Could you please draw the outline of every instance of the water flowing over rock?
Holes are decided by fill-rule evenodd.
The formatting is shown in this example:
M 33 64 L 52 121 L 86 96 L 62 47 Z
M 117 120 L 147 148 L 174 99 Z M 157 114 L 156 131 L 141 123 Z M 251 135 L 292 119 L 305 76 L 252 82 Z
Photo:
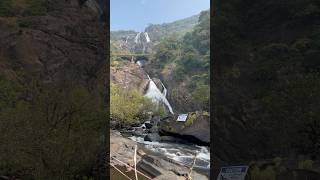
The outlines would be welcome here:
M 176 117 L 172 119 L 161 121 L 160 126 L 160 133 L 163 135 L 169 135 L 186 138 L 191 141 L 200 145 L 209 145 L 210 141 L 210 127 L 210 119 L 209 115 L 205 112 L 196 112 L 194 113 L 189 113 L 188 116 L 187 120 L 184 122 L 180 122 L 176 121 Z
M 144 32 L 144 33 L 147 43 L 151 42 L 151 41 L 147 32 Z
M 161 102 L 164 103 L 166 105 L 171 114 L 174 114 L 171 106 L 165 95 L 159 90 L 155 83 L 149 76 L 148 74 L 149 82 L 149 84 L 147 92 L 145 94 L 146 97 L 148 97 L 154 101 L 152 102 L 161 103 Z
M 139 32 L 136 36 L 134 42 L 135 40 L 136 45 L 137 44 L 141 42 L 140 39 L 141 32 Z

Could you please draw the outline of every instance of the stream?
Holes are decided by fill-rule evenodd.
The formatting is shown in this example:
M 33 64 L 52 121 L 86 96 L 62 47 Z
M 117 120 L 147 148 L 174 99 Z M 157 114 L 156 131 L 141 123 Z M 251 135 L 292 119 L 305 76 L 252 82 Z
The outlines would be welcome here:
M 208 147 L 203 146 L 199 146 L 191 144 L 186 144 L 166 142 L 154 142 L 144 141 L 144 139 L 145 138 L 141 137 L 132 136 L 128 138 L 142 145 L 145 149 L 146 149 L 152 152 L 156 155 L 170 159 L 180 164 L 186 165 L 187 167 L 191 167 L 193 163 L 195 154 L 197 154 L 197 157 L 195 162 L 194 169 L 195 170 L 202 174 L 208 175 L 210 170 L 210 151 Z

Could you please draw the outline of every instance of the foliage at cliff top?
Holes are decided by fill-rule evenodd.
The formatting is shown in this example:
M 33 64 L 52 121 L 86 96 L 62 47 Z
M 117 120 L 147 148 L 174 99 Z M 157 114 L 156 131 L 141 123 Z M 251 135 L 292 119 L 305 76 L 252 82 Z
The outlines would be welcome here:
M 179 20 L 170 23 L 156 24 L 151 24 L 146 27 L 145 31 L 149 33 L 152 38 L 153 41 L 160 41 L 166 38 L 166 37 L 174 35 L 175 36 L 179 37 L 183 37 L 185 34 L 186 33 L 192 31 L 192 30 L 197 23 L 200 15 L 198 14 L 193 16 Z

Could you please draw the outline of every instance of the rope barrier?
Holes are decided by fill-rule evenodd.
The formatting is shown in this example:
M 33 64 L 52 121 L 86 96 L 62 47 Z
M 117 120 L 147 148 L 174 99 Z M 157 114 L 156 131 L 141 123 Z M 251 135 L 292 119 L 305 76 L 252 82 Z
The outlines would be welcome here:
M 135 174 L 136 180 L 138 180 L 137 172 L 136 165 L 136 161 L 137 149 L 137 145 L 135 145 L 134 159 L 135 167 L 134 165 L 135 170 Z
M 137 177 L 137 173 L 138 173 L 150 180 L 152 180 L 152 178 L 148 177 L 148 176 L 141 172 L 136 169 L 136 153 L 137 149 L 136 148 L 138 147 L 135 147 L 134 157 L 135 167 L 133 167 L 124 162 L 123 162 L 120 160 L 116 158 L 111 155 L 113 153 L 110 153 L 111 158 L 112 158 L 117 161 L 126 166 L 127 167 L 131 168 L 129 169 L 134 169 L 135 171 L 136 180 L 138 179 Z M 179 165 L 184 166 L 191 169 L 190 170 L 190 172 L 189 170 L 188 177 L 186 177 L 191 179 L 190 175 L 191 177 L 192 170 L 195 165 L 196 157 L 197 159 L 197 154 L 196 154 L 193 162 L 190 168 L 190 166 L 190 164 L 182 163 L 183 162 L 178 162 L 170 158 L 168 158 L 171 162 L 172 160 L 174 164 L 175 163 Z M 134 180 L 130 178 L 123 173 L 113 165 L 112 165 L 116 170 L 120 171 L 121 175 L 122 174 L 131 180 Z M 115 154 L 119 156 L 123 156 L 116 152 L 112 152 Z M 209 162 L 211 161 L 207 161 L 205 160 L 203 161 Z
M 110 165 L 124 176 L 128 179 L 130 180 L 134 180 L 129 177 L 116 167 L 110 163 L 109 162 Z
M 133 169 L 133 167 L 132 167 L 118 159 L 114 157 L 110 157 L 117 161 L 126 166 Z M 138 173 L 142 175 L 148 179 L 152 180 L 150 179 L 153 179 L 149 177 L 143 173 L 138 170 L 137 171 Z

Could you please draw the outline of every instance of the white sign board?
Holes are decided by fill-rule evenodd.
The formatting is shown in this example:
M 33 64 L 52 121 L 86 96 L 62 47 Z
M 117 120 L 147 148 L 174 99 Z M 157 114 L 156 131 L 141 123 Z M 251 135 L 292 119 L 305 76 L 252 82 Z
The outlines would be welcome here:
M 217 180 L 245 180 L 245 176 L 246 176 L 248 170 L 248 166 L 229 166 L 227 167 L 222 167 L 218 176 Z
M 185 122 L 187 118 L 188 114 L 180 114 L 177 119 L 176 121 L 178 121 Z

